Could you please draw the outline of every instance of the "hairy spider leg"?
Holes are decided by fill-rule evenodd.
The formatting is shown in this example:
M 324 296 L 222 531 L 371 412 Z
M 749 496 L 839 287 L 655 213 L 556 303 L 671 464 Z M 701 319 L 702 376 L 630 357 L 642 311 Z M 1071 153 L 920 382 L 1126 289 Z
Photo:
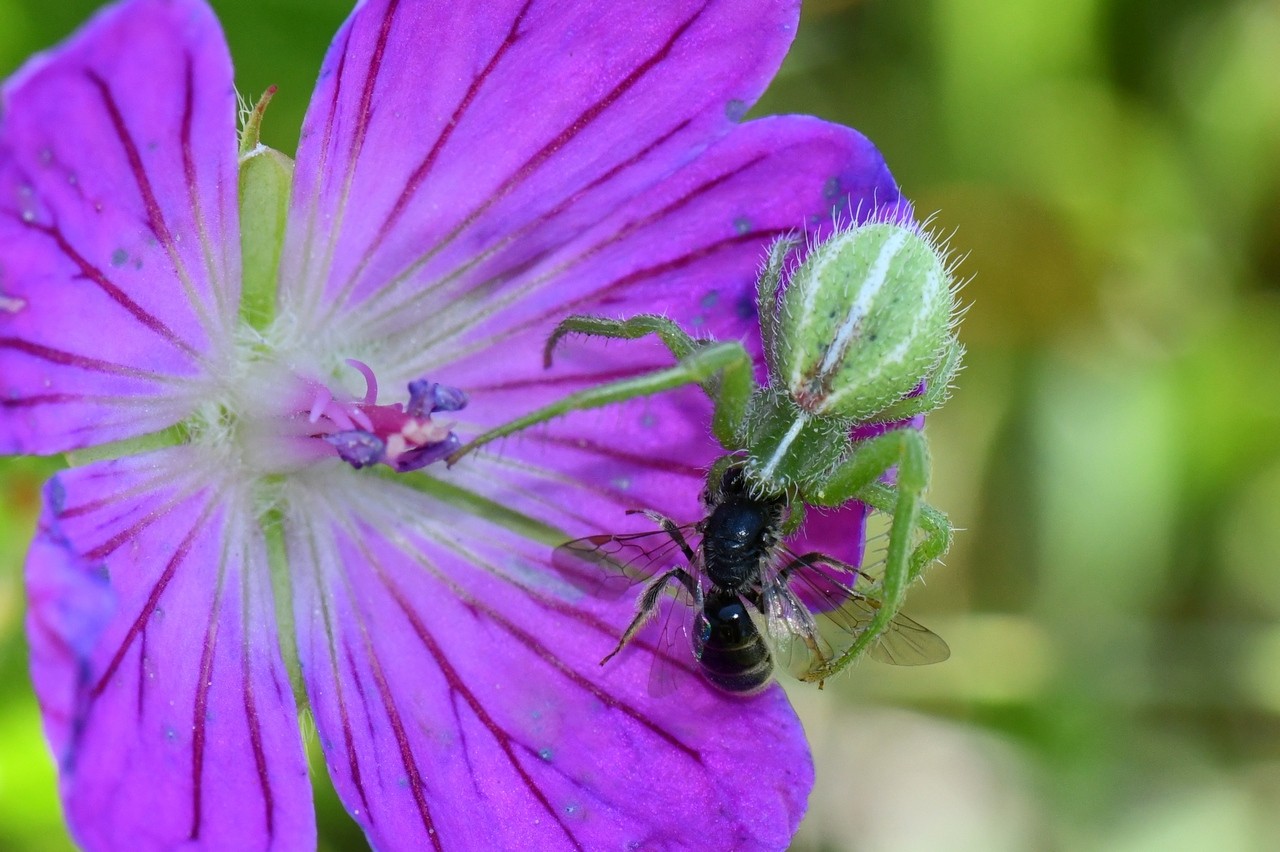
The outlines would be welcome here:
M 671 321 L 658 316 L 642 315 L 623 321 L 581 316 L 570 317 L 559 324 L 548 342 L 547 354 L 565 334 L 580 333 L 594 336 L 633 339 L 656 333 L 679 360 L 672 367 L 578 391 L 482 434 L 450 455 L 446 462 L 451 466 L 468 454 L 493 441 L 574 411 L 595 408 L 693 384 L 700 385 L 714 404 L 713 433 L 725 448 L 737 448 L 738 428 L 745 416 L 748 402 L 756 388 L 751 357 L 739 342 L 696 341 Z
M 823 486 L 806 496 L 809 502 L 822 506 L 840 506 L 855 499 L 892 516 L 888 548 L 878 596 L 881 605 L 859 638 L 828 664 L 811 672 L 805 680 L 823 680 L 843 669 L 875 641 L 899 613 L 908 587 L 928 563 L 945 551 L 950 539 L 950 527 L 943 514 L 933 509 L 923 510 L 923 496 L 929 482 L 929 455 L 924 436 L 914 429 L 903 428 L 855 443 L 852 453 L 832 473 Z M 896 465 L 897 482 L 895 487 L 884 486 L 879 480 Z M 912 539 L 918 527 L 924 530 L 923 540 L 913 548 Z
M 549 338 L 544 351 L 544 364 L 550 365 L 553 350 L 566 335 L 573 334 L 619 339 L 638 339 L 651 334 L 657 336 L 678 360 L 683 361 L 714 348 L 725 346 L 736 347 L 742 358 L 728 363 L 722 371 L 715 371 L 697 381 L 713 404 L 712 433 L 725 449 L 742 449 L 741 428 L 746 416 L 749 401 L 758 388 L 754 378 L 754 363 L 739 342 L 719 343 L 714 340 L 693 338 L 671 319 L 655 315 L 640 315 L 624 320 L 614 320 L 586 315 L 575 315 L 567 318 L 560 323 Z
M 906 397 L 890 405 L 874 417 L 877 422 L 888 422 L 905 419 L 937 409 L 944 403 L 950 394 L 953 381 L 960 368 L 965 348 L 953 336 L 948 341 L 939 361 L 924 377 L 925 390 L 919 395 Z

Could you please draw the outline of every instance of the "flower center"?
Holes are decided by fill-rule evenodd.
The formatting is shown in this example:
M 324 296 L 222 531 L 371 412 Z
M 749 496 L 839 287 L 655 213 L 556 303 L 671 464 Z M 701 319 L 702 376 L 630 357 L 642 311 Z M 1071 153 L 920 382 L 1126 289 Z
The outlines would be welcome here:
M 276 361 L 251 360 L 230 397 L 201 416 L 208 445 L 225 447 L 239 463 L 259 474 L 289 473 L 335 457 L 358 469 L 381 463 L 401 472 L 417 470 L 449 455 L 462 445 L 450 421 L 436 419 L 435 415 L 462 410 L 468 401 L 464 391 L 422 378 L 408 383 L 406 401 L 378 405 L 378 383 L 371 367 L 351 358 L 345 362 L 365 378 L 365 392 L 362 398 L 320 380 L 296 373 Z
M 432 413 L 457 411 L 466 406 L 467 398 L 463 391 L 422 378 L 408 383 L 408 402 L 404 404 L 378 405 L 376 376 L 365 363 L 351 359 L 346 362 L 361 373 L 367 382 L 364 400 L 341 402 L 335 399 L 327 387 L 318 385 L 307 419 L 317 430 L 312 435 L 333 447 L 339 457 L 357 469 L 377 463 L 386 464 L 399 472 L 414 471 L 445 457 L 462 445 L 452 428 L 453 424 L 433 421 Z

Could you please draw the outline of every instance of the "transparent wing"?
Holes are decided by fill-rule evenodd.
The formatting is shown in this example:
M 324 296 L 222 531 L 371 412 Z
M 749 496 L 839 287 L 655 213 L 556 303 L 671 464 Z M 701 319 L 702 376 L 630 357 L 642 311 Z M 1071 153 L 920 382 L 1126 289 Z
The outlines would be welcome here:
M 800 679 L 817 665 L 834 657 L 834 651 L 821 633 L 817 619 L 786 583 L 778 582 L 764 585 L 762 589 L 764 632 L 777 667 Z
M 696 662 L 693 655 L 692 634 L 695 613 L 701 608 L 704 582 L 698 547 L 698 524 L 678 525 L 656 512 L 637 510 L 627 514 L 644 514 L 660 528 L 640 533 L 598 534 L 564 543 L 552 552 L 552 567 L 559 576 L 574 587 L 594 597 L 609 600 L 620 598 L 630 590 L 637 589 L 636 618 L 623 634 L 616 649 L 604 661 L 634 645 L 639 645 L 652 656 L 647 691 L 658 698 L 680 691 L 697 682 Z
M 880 608 L 880 602 L 837 579 L 843 576 L 858 576 L 857 568 L 825 555 L 816 553 L 797 556 L 784 549 L 785 562 L 763 588 L 770 636 L 790 634 L 774 642 L 782 654 L 777 660 L 796 676 L 828 663 L 856 641 Z M 945 661 L 951 654 L 944 640 L 905 615 L 897 614 L 868 652 L 872 659 L 894 665 L 923 665 Z
M 575 588 L 591 596 L 606 600 L 614 600 L 622 596 L 635 585 L 646 582 L 676 567 L 690 564 L 684 548 L 691 548 L 688 537 L 695 532 L 695 525 L 678 527 L 666 520 L 667 527 L 647 532 L 616 534 L 596 534 L 567 542 L 553 549 L 551 564 L 557 575 Z
M 656 620 L 658 628 L 654 638 L 653 659 L 649 672 L 648 691 L 651 696 L 660 698 L 683 692 L 698 677 L 693 650 L 693 634 L 695 615 L 701 608 L 701 601 L 695 599 L 683 585 L 672 583 L 676 591 L 674 596 L 660 602 Z M 701 597 L 700 586 L 697 597 Z

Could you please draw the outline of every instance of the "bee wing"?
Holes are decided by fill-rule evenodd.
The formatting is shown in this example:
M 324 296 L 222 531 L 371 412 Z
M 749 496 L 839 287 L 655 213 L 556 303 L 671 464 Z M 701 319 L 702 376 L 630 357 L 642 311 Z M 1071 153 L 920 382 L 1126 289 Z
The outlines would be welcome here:
M 839 607 L 847 597 L 849 591 L 855 588 L 862 573 L 857 567 L 821 553 L 810 553 L 799 557 L 784 545 L 779 547 L 779 552 L 787 561 L 780 573 L 789 571 L 790 586 L 798 602 L 813 613 L 820 613 Z
M 680 584 L 672 584 L 677 590 L 674 597 L 661 602 L 657 618 L 659 629 L 655 642 L 648 683 L 649 695 L 659 698 L 666 697 L 678 692 L 696 676 L 693 667 L 693 635 L 695 615 L 701 610 L 701 603 Z M 701 590 L 699 586 L 697 598 L 701 598 Z
M 764 630 L 775 664 L 799 679 L 818 665 L 835 657 L 830 645 L 822 635 L 816 618 L 785 583 L 770 583 L 762 587 Z
M 822 554 L 788 555 L 791 560 L 775 577 L 773 585 L 785 588 L 795 605 L 807 610 L 821 642 L 805 641 L 814 666 L 824 665 L 855 642 L 880 608 L 880 602 L 854 589 L 851 583 L 840 582 L 841 576 L 857 575 L 857 568 Z M 898 613 L 868 652 L 872 659 L 894 665 L 922 665 L 945 661 L 951 654 L 944 640 L 907 616 Z M 775 591 L 774 597 L 782 597 Z
M 649 580 L 687 560 L 675 538 L 664 529 L 637 533 L 591 535 L 564 543 L 553 550 L 551 565 L 558 575 L 575 588 L 591 596 L 606 600 L 618 599 L 635 585 Z M 693 529 L 685 526 L 681 531 Z

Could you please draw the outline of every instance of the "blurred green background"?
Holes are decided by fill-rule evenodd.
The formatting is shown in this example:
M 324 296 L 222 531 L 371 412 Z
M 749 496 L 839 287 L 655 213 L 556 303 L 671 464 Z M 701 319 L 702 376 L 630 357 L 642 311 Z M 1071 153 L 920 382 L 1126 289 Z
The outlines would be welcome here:
M 756 112 L 808 112 L 858 127 L 878 143 L 906 191 L 965 255 L 968 363 L 955 398 L 929 422 L 936 472 L 931 498 L 962 528 L 952 552 L 913 593 L 909 611 L 949 640 L 954 656 L 945 664 L 911 671 L 867 664 L 825 690 L 790 689 L 813 741 L 820 778 L 796 850 L 1280 850 L 1280 296 L 1280 2 L 1263 0 L 810 0 L 788 64 Z M 25 668 L 20 567 L 48 462 L 3 459 L 0 463 L 0 849 L 45 849 L 68 846 Z M 350 5 L 343 0 L 214 0 L 230 39 L 240 90 L 253 95 L 280 83 L 264 141 L 290 151 L 323 50 Z M 97 5 L 89 0 L 0 0 L 0 75 L 67 33 Z M 360 841 L 329 793 L 322 793 L 323 846 L 347 850 Z

